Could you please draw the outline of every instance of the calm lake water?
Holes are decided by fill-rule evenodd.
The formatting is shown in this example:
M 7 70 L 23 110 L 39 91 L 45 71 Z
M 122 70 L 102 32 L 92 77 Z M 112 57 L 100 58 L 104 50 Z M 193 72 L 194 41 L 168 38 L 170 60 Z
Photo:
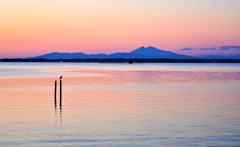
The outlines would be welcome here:
M 160 64 L 119 64 L 63 63 L 0 63 L 0 146 L 92 146 L 137 146 L 155 147 L 162 146 L 240 146 L 240 64 L 168 64 L 164 63 Z M 56 107 L 54 107 L 54 81 L 63 75 L 63 104 L 61 109 L 59 106 L 59 98 Z

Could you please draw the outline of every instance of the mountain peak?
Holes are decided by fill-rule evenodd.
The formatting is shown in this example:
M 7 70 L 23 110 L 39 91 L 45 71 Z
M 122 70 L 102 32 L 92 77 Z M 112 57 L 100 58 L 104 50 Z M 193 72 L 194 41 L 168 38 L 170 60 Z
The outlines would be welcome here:
M 151 46 L 145 47 L 143 46 L 139 48 L 135 50 L 134 50 L 131 52 L 129 53 L 132 54 L 139 55 L 144 56 L 142 55 L 147 56 L 153 58 L 181 58 L 179 59 L 186 58 L 191 58 L 193 57 L 183 55 L 177 54 L 173 52 L 168 51 L 159 49 L 155 47 Z
M 163 55 L 169 55 L 174 54 L 174 53 L 167 51 L 158 49 L 154 47 L 150 46 L 146 47 L 143 46 L 139 48 L 135 50 L 134 50 L 131 52 L 130 53 L 134 54 L 145 55 L 149 55 L 156 56 L 160 54 Z
M 142 46 L 138 48 L 135 50 L 140 49 L 158 49 L 152 46 L 144 47 L 146 46 Z

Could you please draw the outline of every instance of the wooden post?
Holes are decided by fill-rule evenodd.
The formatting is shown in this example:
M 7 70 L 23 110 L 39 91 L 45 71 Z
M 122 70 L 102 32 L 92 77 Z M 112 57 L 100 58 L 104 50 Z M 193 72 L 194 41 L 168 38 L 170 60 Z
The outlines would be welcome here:
M 62 106 L 62 80 L 60 78 L 60 106 Z
M 54 95 L 54 101 L 56 107 L 57 104 L 57 80 L 55 80 L 55 84 Z

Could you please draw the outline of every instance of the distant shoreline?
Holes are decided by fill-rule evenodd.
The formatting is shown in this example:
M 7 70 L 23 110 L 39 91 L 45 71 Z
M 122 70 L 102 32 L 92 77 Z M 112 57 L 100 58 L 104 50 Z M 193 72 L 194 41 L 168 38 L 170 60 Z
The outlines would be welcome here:
M 0 59 L 0 62 L 76 62 L 99 63 L 131 63 L 129 64 L 136 63 L 240 63 L 240 59 L 165 59 L 161 58 L 157 59 L 132 59 L 118 58 L 110 59 L 112 58 L 102 59 L 41 59 L 43 58 L 37 59 L 33 59 L 27 58 L 29 59 L 19 58 L 6 59 L 8 58 L 4 59 Z

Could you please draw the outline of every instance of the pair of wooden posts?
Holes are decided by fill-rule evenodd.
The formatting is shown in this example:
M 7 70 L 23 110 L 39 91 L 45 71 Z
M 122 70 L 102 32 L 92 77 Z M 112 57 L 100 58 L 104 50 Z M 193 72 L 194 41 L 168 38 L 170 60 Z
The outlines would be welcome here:
M 62 76 L 60 76 L 59 80 L 60 78 L 60 90 L 59 88 L 60 92 L 60 98 L 59 105 L 62 106 Z M 57 104 L 57 80 L 55 80 L 55 84 L 54 93 L 54 97 L 55 107 Z

